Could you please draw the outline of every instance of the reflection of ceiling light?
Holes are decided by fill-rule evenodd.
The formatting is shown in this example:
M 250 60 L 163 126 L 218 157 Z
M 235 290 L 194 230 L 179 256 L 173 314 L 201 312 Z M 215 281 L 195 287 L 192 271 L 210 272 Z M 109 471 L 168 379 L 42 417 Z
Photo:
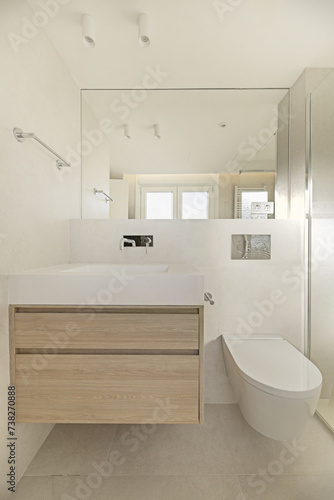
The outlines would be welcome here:
M 218 124 L 218 128 L 219 127 L 223 128 L 227 126 L 226 122 L 222 122 Z
M 124 134 L 125 138 L 130 139 L 131 139 L 130 130 L 129 124 L 125 124 L 124 127 Z
M 160 132 L 160 126 L 159 124 L 155 124 L 154 127 L 154 137 L 158 139 L 162 138 L 161 137 Z
M 138 19 L 139 39 L 139 43 L 141 46 L 146 48 L 150 46 L 150 37 L 149 22 L 149 18 L 147 14 L 140 14 Z
M 83 42 L 87 47 L 94 48 L 95 44 L 95 23 L 94 19 L 90 16 L 86 14 L 82 17 Z

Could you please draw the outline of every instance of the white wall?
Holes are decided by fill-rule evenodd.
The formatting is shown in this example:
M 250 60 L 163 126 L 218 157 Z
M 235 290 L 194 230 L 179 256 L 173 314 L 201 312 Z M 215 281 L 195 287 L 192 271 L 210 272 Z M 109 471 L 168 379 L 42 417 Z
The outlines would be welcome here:
M 72 220 L 70 234 L 71 244 L 71 262 L 156 263 L 174 263 L 187 262 L 198 268 L 205 275 L 205 291 L 211 292 L 215 301 L 214 307 L 205 302 L 205 402 L 226 403 L 233 401 L 225 371 L 222 354 L 220 336 L 224 332 L 236 333 L 243 330 L 250 333 L 271 332 L 280 333 L 302 351 L 304 335 L 304 294 L 303 259 L 304 221 L 294 220 L 176 220 L 172 221 L 122 220 L 107 221 L 99 220 Z M 272 234 L 272 259 L 267 261 L 231 260 L 231 234 Z M 154 246 L 145 254 L 145 248 L 126 248 L 120 251 L 120 239 L 125 234 L 154 234 Z M 275 289 L 281 290 L 281 304 L 273 304 L 271 296 Z
M 1 0 L 0 5 L 0 55 L 1 67 L 0 90 L 1 99 L 0 132 L 1 181 L 0 186 L 0 275 L 31 268 L 46 266 L 68 261 L 69 256 L 68 233 L 68 219 L 80 216 L 80 165 L 75 165 L 71 172 L 61 173 L 56 169 L 54 157 L 35 141 L 31 140 L 22 143 L 16 142 L 12 130 L 17 126 L 28 132 L 33 132 L 62 156 L 66 156 L 69 151 L 76 148 L 80 140 L 80 99 L 79 90 L 42 28 L 36 29 L 36 33 L 32 32 L 30 38 L 22 38 L 22 30 L 26 22 L 32 20 L 34 14 L 26 0 Z M 1 474 L 0 497 L 5 498 L 6 491 L 7 455 L 6 443 L 7 431 L 6 420 L 7 414 L 6 399 L 8 382 L 8 355 L 7 280 L 3 275 L 0 279 L 0 354 L 0 402 L 1 411 L 0 426 L 0 466 Z M 51 429 L 50 425 L 20 424 L 18 428 L 18 464 L 20 476 Z M 21 36 L 21 42 L 15 51 L 8 37 L 11 33 Z
M 108 139 L 105 134 L 101 129 L 101 125 L 98 121 L 84 95 L 82 98 L 82 113 L 84 125 L 82 140 L 82 217 L 86 219 L 104 218 L 109 219 L 109 203 L 105 203 L 105 196 L 101 194 L 94 195 L 94 188 L 101 190 L 109 195 L 109 166 L 110 160 Z

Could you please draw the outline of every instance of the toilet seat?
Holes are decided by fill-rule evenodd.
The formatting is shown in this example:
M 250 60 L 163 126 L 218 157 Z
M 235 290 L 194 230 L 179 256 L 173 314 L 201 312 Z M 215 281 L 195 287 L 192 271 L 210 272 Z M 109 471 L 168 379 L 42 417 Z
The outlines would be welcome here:
M 279 397 L 299 399 L 308 397 L 318 390 L 322 383 L 322 375 L 316 366 L 287 341 L 278 335 L 238 335 L 224 334 L 223 338 L 241 376 L 249 383 L 260 390 Z

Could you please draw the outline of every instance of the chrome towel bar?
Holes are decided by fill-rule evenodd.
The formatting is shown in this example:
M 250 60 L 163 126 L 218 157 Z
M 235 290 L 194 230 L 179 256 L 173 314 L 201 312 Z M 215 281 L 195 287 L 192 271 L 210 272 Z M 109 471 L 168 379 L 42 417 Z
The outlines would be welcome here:
M 112 198 L 102 190 L 97 190 L 99 189 L 94 188 L 94 193 L 95 195 L 99 194 L 103 194 L 106 197 L 105 200 L 106 203 L 112 201 L 114 201 L 113 198 Z
M 15 127 L 13 130 L 14 137 L 18 140 L 16 141 L 22 142 L 26 139 L 30 139 L 30 138 L 34 139 L 47 149 L 58 158 L 56 161 L 57 168 L 60 170 L 63 166 L 70 167 L 71 165 L 64 158 L 59 155 L 51 148 L 47 145 L 41 140 L 33 133 L 25 133 L 19 128 Z

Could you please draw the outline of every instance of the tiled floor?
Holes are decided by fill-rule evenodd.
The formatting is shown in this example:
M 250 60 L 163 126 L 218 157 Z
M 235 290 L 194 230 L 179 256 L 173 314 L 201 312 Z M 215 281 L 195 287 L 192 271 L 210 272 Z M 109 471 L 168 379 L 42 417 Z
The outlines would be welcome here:
M 205 405 L 205 425 L 162 425 L 158 426 L 104 425 L 56 425 L 19 483 L 16 494 L 11 497 L 17 500 L 238 500 L 334 500 L 334 436 L 317 417 L 314 418 L 304 438 L 290 444 L 271 440 L 257 433 L 244 421 L 236 405 Z

